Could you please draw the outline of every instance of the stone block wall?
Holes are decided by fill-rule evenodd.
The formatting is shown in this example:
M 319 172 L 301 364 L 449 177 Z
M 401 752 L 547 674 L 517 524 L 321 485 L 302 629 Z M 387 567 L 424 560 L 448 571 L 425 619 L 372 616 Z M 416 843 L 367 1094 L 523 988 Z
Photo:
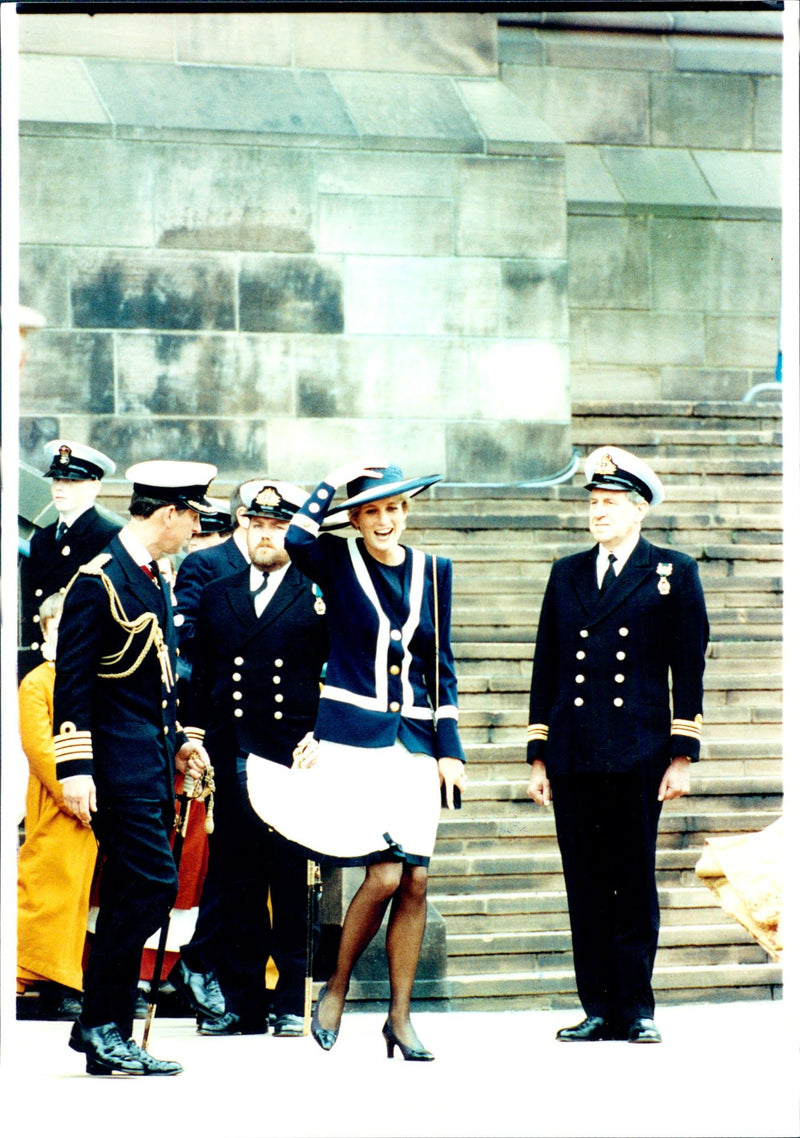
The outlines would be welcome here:
M 729 36 L 679 34 L 670 13 L 618 14 L 616 27 L 584 28 L 591 16 L 532 16 L 529 22 L 501 21 L 498 52 L 502 82 L 566 142 L 571 393 L 573 399 L 739 399 L 755 384 L 773 380 L 779 343 L 781 256 L 780 213 L 781 81 L 780 39 L 756 34 L 777 31 L 772 14 L 748 14 Z M 636 21 L 649 28 L 647 36 L 635 30 Z

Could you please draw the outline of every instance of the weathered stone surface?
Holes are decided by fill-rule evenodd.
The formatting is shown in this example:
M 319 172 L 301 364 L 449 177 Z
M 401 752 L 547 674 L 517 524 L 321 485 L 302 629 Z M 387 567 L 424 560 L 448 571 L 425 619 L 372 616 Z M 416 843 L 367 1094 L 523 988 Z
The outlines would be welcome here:
M 566 248 L 566 204 L 563 160 L 541 158 L 535 160 L 468 158 L 462 160 L 456 190 L 457 251 L 462 256 L 564 257 Z
M 571 329 L 571 343 L 574 359 L 579 362 L 593 364 L 618 364 L 650 367 L 663 364 L 682 366 L 702 365 L 704 361 L 704 323 L 701 315 L 689 313 L 672 314 L 629 312 L 622 310 L 614 310 L 607 312 L 578 312 L 572 314 Z
M 56 54 L 75 56 L 108 56 L 118 58 L 171 60 L 173 56 L 173 16 L 167 13 L 149 12 L 144 17 L 140 14 L 89 12 L 77 14 L 61 12 L 27 13 L 20 15 L 18 23 L 19 46 L 21 52 Z
M 501 266 L 502 308 L 502 331 L 504 335 L 557 340 L 566 340 L 568 332 L 567 284 L 568 269 L 566 260 L 529 259 L 504 261 Z
M 592 146 L 570 145 L 566 147 L 566 190 L 568 202 L 571 206 L 575 202 L 588 203 L 597 202 L 618 204 L 621 209 L 623 205 L 623 198 L 609 172 L 602 162 L 598 149 Z
M 123 418 L 104 418 L 97 420 L 93 444 L 105 453 L 113 455 L 119 469 L 124 470 L 127 465 L 148 458 L 164 458 L 212 462 L 218 467 L 218 482 L 243 480 L 269 468 L 269 456 L 266 445 L 266 422 L 251 415 L 235 419 L 219 419 L 191 416 L 186 418 L 147 416 L 139 418 L 130 415 Z M 286 478 L 292 477 L 287 467 Z
M 293 13 L 293 40 L 294 66 L 362 71 L 431 73 L 482 76 L 496 73 L 496 20 L 491 13 L 446 13 L 415 11 L 382 12 Z
M 230 65 L 292 67 L 292 15 L 288 12 L 249 12 L 241 11 L 176 13 L 174 17 L 175 57 L 179 63 L 218 63 Z
M 501 69 L 501 79 L 516 94 L 566 142 L 577 142 L 634 145 L 646 145 L 648 141 L 649 90 L 647 76 L 630 72 L 605 72 L 589 69 L 547 67 L 533 68 L 510 64 Z
M 610 71 L 623 70 L 658 71 L 669 70 L 672 64 L 671 53 L 663 37 L 629 32 L 604 32 L 598 29 L 583 31 L 576 29 L 565 31 L 542 28 L 536 34 L 544 48 L 546 65 L 552 67 L 601 69 Z
M 45 328 L 36 333 L 35 345 L 20 376 L 20 410 L 26 414 L 53 414 L 84 411 L 100 414 L 114 412 L 113 338 L 107 334 L 52 332 Z
M 779 78 L 759 77 L 755 79 L 754 138 L 753 147 L 758 150 L 780 150 L 782 145 L 782 82 Z
M 498 58 L 500 65 L 512 63 L 524 64 L 530 66 L 542 66 L 545 60 L 544 45 L 540 34 L 533 32 L 531 28 L 511 27 L 500 24 L 498 28 Z
M 781 269 L 781 247 L 780 226 L 776 223 L 751 221 L 702 221 L 677 219 L 653 219 L 650 226 L 653 302 L 656 309 L 677 309 L 724 312 L 776 313 L 780 305 Z
M 651 101 L 652 143 L 656 146 L 680 146 L 735 149 L 749 149 L 752 145 L 752 131 L 754 92 L 752 80 L 746 75 L 672 73 L 668 75 L 656 75 L 651 78 Z
M 569 358 L 567 345 L 545 340 L 535 341 L 512 340 L 476 345 L 473 350 L 473 374 L 478 396 L 474 418 L 512 422 L 567 420 L 569 416 L 568 382 L 569 378 Z
M 486 140 L 487 153 L 499 153 L 518 154 L 527 153 L 563 157 L 563 143 L 553 130 L 503 84 L 499 81 L 457 81 L 456 86 L 470 113 Z
M 385 454 L 409 475 L 445 471 L 445 437 L 446 423 L 407 419 L 401 431 L 393 419 L 350 419 L 338 418 L 270 419 L 267 424 L 267 453 L 270 469 L 282 471 L 282 476 L 297 483 L 315 485 L 334 464 L 369 453 Z
M 159 129 L 174 128 L 184 130 L 250 132 L 281 135 L 352 136 L 353 128 L 328 78 L 321 73 L 260 68 L 178 67 L 155 63 L 131 63 L 113 60 L 93 60 L 86 63 L 87 70 L 114 123 Z
M 549 476 L 565 466 L 570 456 L 567 424 L 503 422 L 487 421 L 478 423 L 455 422 L 447 424 L 447 480 L 495 483 L 520 482 Z
M 674 54 L 674 66 L 676 70 L 700 72 L 739 72 L 747 74 L 779 75 L 781 71 L 781 40 L 765 38 L 705 36 L 682 35 L 668 38 L 668 43 Z
M 331 72 L 330 78 L 360 136 L 364 145 L 405 149 L 411 144 L 426 149 L 465 151 L 482 149 L 482 139 L 464 107 L 452 82 L 448 79 L 432 77 L 340 72 Z
M 769 367 L 774 364 L 778 349 L 778 317 L 771 318 L 740 315 L 709 317 L 706 322 L 706 363 L 711 366 L 736 367 Z
M 97 437 L 98 425 L 103 422 L 103 417 L 87 412 L 83 414 L 69 414 L 28 416 L 22 414 L 19 421 L 19 435 L 20 459 L 42 473 L 49 468 L 50 458 L 44 454 L 43 446 L 54 438 L 61 437 L 83 442 L 98 449 L 102 449 Z M 118 469 L 112 480 L 104 480 L 101 498 L 105 498 L 105 490 L 113 480 L 118 482 L 124 473 Z M 45 480 L 46 500 L 50 500 L 49 484 Z M 108 454 L 113 460 L 117 461 L 113 454 Z M 117 508 L 109 503 L 107 508 Z
M 741 400 L 756 380 L 753 371 L 733 366 L 729 368 L 694 369 L 664 368 L 662 376 L 662 398 L 669 400 L 695 399 L 702 397 L 710 400 L 733 401 Z
M 316 247 L 322 253 L 390 254 L 407 255 L 449 255 L 453 253 L 452 204 L 448 198 L 419 198 L 380 196 L 326 196 L 319 197 Z
M 317 190 L 321 194 L 344 195 L 377 195 L 423 197 L 448 197 L 453 193 L 455 158 L 451 155 L 428 154 L 403 151 L 395 154 L 388 151 L 373 152 L 362 150 L 348 152 L 325 150 L 314 154 Z
M 291 414 L 294 405 L 289 345 L 284 337 L 192 335 L 131 335 L 117 334 L 118 414 L 135 416 L 149 413 L 155 415 L 241 416 Z
M 262 332 L 300 332 L 339 333 L 344 327 L 342 267 L 336 258 L 287 257 L 260 258 L 252 257 L 243 258 L 239 278 L 239 313 L 240 327 L 243 331 Z
M 70 292 L 74 326 L 94 328 L 197 330 L 233 329 L 235 325 L 234 265 L 223 260 L 195 257 L 191 259 L 139 254 L 135 256 L 106 253 L 99 256 L 74 258 L 70 276 Z
M 632 218 L 572 216 L 568 222 L 569 302 L 571 307 L 600 309 L 604 308 L 647 309 L 650 304 L 648 245 L 648 226 L 645 218 Z
M 681 149 L 630 147 L 603 147 L 600 151 L 601 158 L 628 203 L 639 205 L 682 205 L 715 204 L 715 200 L 689 152 Z
M 20 198 L 20 243 L 111 247 L 149 245 L 152 241 L 152 200 L 153 184 L 150 156 L 145 147 L 110 140 L 41 138 L 21 137 L 20 142 L 20 185 L 24 188 Z
M 22 55 L 19 60 L 19 121 L 27 120 L 107 124 L 110 120 L 89 80 L 85 70 L 78 60 Z
M 168 248 L 225 249 L 265 252 L 309 252 L 313 250 L 313 216 L 314 170 L 312 157 L 301 149 L 288 150 L 254 146 L 226 146 L 150 145 L 141 147 L 149 156 L 152 168 L 155 244 Z
M 292 354 L 297 387 L 297 414 L 315 417 L 363 417 L 373 419 L 389 418 L 398 423 L 406 419 L 439 419 L 453 417 L 471 417 L 476 414 L 480 395 L 471 361 L 473 348 L 469 344 L 446 338 L 357 336 L 328 337 L 292 337 Z
M 572 400 L 615 400 L 623 391 L 627 399 L 654 402 L 666 397 L 663 393 L 664 387 L 661 369 L 645 367 L 635 368 L 630 367 L 572 364 L 570 371 L 570 393 Z
M 66 327 L 70 319 L 69 294 L 69 252 L 61 248 L 44 246 L 23 246 L 19 251 L 20 303 L 30 306 L 42 313 L 48 327 Z
M 694 152 L 694 159 L 721 205 L 760 209 L 766 211 L 781 209 L 781 155 L 763 152 L 751 153 L 725 151 L 698 150 Z
M 345 266 L 346 325 L 348 333 L 379 334 L 481 336 L 498 334 L 499 325 L 498 269 L 490 260 L 477 259 L 350 257 Z

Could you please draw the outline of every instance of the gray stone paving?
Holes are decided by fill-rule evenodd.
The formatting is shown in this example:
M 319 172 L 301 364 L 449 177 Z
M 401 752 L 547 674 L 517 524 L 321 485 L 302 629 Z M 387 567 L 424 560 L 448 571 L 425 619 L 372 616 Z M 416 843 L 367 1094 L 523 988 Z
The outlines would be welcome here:
M 378 1013 L 348 1013 L 335 1049 L 326 1055 L 309 1038 L 280 1040 L 269 1037 L 206 1038 L 195 1034 L 191 1020 L 171 1019 L 154 1022 L 150 1049 L 156 1056 L 181 1060 L 186 1071 L 176 1079 L 91 1078 L 83 1074 L 83 1058 L 67 1049 L 68 1023 L 4 1022 L 0 1085 L 3 1119 L 25 1119 L 13 1133 L 28 1136 L 113 1133 L 116 1138 L 190 1135 L 194 1138 L 402 1138 L 535 1136 L 539 1138 L 622 1138 L 626 1136 L 780 1138 L 798 1135 L 798 1018 L 788 1003 L 744 1003 L 661 1007 L 657 1017 L 665 1040 L 661 1046 L 636 1047 L 623 1043 L 571 1046 L 554 1042 L 555 1030 L 581 1017 L 568 1012 L 417 1013 L 414 1018 L 421 1038 L 438 1056 L 432 1064 L 387 1063 Z

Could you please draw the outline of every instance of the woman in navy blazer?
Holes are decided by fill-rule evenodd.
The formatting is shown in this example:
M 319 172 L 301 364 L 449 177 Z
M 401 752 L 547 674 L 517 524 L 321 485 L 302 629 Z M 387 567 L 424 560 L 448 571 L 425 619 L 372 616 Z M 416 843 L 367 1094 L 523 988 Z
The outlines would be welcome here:
M 464 753 L 458 735 L 456 678 L 450 640 L 452 562 L 400 545 L 411 497 L 438 480 L 439 475 L 406 480 L 398 467 L 369 468 L 353 463 L 329 474 L 295 515 L 286 537 L 286 548 L 297 567 L 321 588 L 327 613 L 331 649 L 314 733 L 320 741 L 318 755 L 298 760 L 297 766 L 314 765 L 310 778 L 283 771 L 299 790 L 294 810 L 298 825 L 276 816 L 274 785 L 264 792 L 262 817 L 324 858 L 367 866 L 364 880 L 345 914 L 336 968 L 319 997 L 312 1020 L 312 1035 L 326 1051 L 336 1042 L 351 974 L 359 957 L 379 929 L 388 906 L 392 904 L 386 940 L 391 996 L 384 1032 L 389 1058 L 398 1046 L 405 1059 L 430 1060 L 434 1056 L 422 1046 L 410 1020 L 410 1001 L 425 925 L 428 863 L 433 850 L 441 800 L 452 809 L 463 783 Z M 345 539 L 320 530 L 349 525 L 358 532 Z M 346 482 L 348 500 L 331 510 L 335 490 Z

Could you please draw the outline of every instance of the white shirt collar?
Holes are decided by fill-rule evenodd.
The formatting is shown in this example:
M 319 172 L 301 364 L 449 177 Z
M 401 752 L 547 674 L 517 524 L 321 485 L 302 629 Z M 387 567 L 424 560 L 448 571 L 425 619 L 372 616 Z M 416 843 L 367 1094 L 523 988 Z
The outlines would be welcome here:
M 614 551 L 609 551 L 602 544 L 598 544 L 597 559 L 597 571 L 598 583 L 601 582 L 608 566 L 609 553 L 614 552 L 615 562 L 613 566 L 613 571 L 618 576 L 641 538 L 638 531 L 633 537 L 622 543 Z
M 268 574 L 267 583 L 267 587 L 265 591 L 266 598 L 265 603 L 274 595 L 284 578 L 289 568 L 290 562 Z M 250 566 L 250 585 L 251 591 L 256 590 L 261 584 L 263 580 L 263 571 L 252 564 Z
M 80 509 L 61 513 L 59 513 L 59 522 L 63 522 L 68 528 L 72 526 L 77 519 L 93 507 L 90 505 Z
M 118 536 L 125 549 L 139 566 L 149 566 L 150 562 L 154 559 L 152 555 L 144 545 L 131 531 L 127 525 L 119 531 Z

